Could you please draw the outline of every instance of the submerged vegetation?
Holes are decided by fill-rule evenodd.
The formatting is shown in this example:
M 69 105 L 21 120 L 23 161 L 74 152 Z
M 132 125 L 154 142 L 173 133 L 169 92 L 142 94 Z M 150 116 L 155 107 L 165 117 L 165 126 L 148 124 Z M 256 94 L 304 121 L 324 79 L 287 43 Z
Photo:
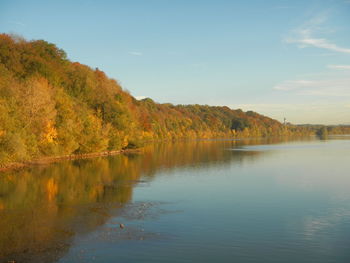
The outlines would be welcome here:
M 41 157 L 107 151 L 138 147 L 148 141 L 184 138 L 253 137 L 268 136 L 295 135 L 309 133 L 309 129 L 290 125 L 286 126 L 275 120 L 251 111 L 233 110 L 227 107 L 218 107 L 203 105 L 183 105 L 159 104 L 150 99 L 137 100 L 121 88 L 117 81 L 109 78 L 102 71 L 68 60 L 65 52 L 54 45 L 42 40 L 27 41 L 19 37 L 5 34 L 0 34 L 0 167 L 15 162 L 21 162 Z

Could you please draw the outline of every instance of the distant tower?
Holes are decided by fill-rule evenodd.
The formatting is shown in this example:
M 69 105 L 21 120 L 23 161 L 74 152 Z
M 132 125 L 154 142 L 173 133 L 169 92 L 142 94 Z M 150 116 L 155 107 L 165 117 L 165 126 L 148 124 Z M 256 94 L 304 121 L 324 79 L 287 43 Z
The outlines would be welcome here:
M 284 123 L 282 124 L 286 125 L 286 118 L 284 116 Z

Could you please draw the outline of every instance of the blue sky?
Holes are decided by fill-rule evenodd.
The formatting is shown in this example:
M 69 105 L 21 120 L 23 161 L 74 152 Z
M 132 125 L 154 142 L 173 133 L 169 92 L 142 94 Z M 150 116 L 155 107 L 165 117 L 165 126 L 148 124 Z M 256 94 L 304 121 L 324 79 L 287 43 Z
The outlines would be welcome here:
M 36 1 L 0 0 L 0 32 L 20 34 L 27 39 L 44 39 L 55 44 L 66 51 L 70 59 L 101 69 L 137 97 L 147 96 L 161 103 L 226 105 L 234 109 L 253 110 L 282 121 L 285 116 L 292 123 L 323 123 L 327 124 L 350 123 L 350 0 L 269 1 L 177 0 L 71 1 Z

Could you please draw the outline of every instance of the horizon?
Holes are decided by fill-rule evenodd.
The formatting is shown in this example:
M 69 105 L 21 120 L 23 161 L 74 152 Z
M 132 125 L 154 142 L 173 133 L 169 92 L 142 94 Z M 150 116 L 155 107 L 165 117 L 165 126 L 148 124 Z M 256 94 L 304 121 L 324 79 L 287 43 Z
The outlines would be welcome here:
M 300 1 L 269 1 L 262 3 L 258 1 L 245 2 L 215 1 L 203 1 L 199 4 L 182 1 L 172 2 L 155 0 L 146 4 L 141 1 L 124 2 L 120 1 L 98 3 L 93 1 L 59 2 L 31 1 L 5 1 L 1 2 L 0 32 L 22 35 L 26 40 L 41 39 L 53 43 L 67 52 L 69 59 L 103 70 L 109 77 L 115 79 L 136 98 L 148 97 L 160 103 L 185 104 L 201 104 L 215 106 L 227 106 L 233 109 L 251 110 L 282 122 L 284 118 L 294 124 L 348 125 L 350 113 L 350 37 L 347 33 L 350 28 L 350 1 L 311 1 L 307 3 Z

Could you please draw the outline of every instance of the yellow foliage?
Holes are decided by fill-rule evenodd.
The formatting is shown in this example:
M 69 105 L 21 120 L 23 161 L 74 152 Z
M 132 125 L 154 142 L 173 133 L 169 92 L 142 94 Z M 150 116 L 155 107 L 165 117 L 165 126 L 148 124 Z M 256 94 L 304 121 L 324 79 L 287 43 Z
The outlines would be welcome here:
M 44 133 L 42 137 L 42 141 L 48 143 L 54 143 L 56 138 L 58 134 L 56 129 L 52 122 L 53 121 L 49 121 L 46 126 L 45 129 Z
M 141 147 L 145 142 L 186 138 L 219 138 L 268 136 L 286 134 L 313 134 L 313 129 L 294 126 L 284 126 L 279 122 L 251 111 L 233 110 L 227 107 L 202 105 L 185 105 L 159 104 L 150 99 L 136 100 L 114 80 L 110 79 L 102 72 L 76 62 L 70 62 L 63 51 L 59 49 L 53 44 L 42 41 L 19 41 L 7 34 L 0 34 L 0 77 L 0 165 L 4 166 L 12 162 L 28 160 L 36 156 L 64 155 Z M 346 133 L 350 128 L 334 127 L 330 133 Z
M 123 141 L 122 148 L 126 147 L 128 145 L 129 141 L 129 136 L 127 135 L 125 135 L 123 139 Z

